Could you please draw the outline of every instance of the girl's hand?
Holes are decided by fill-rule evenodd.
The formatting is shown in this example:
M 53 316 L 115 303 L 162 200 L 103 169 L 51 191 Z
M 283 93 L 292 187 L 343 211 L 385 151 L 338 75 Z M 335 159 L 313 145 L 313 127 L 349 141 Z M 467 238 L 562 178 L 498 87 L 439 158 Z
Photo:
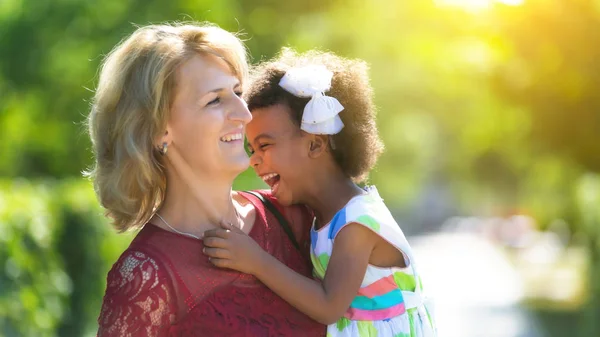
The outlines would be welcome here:
M 265 259 L 263 255 L 267 254 L 256 242 L 245 233 L 238 228 L 234 227 L 227 223 L 221 222 L 221 228 L 209 230 L 205 232 L 203 238 L 204 246 L 203 253 L 209 257 L 209 261 L 217 267 L 231 269 L 250 274 L 256 274 L 257 270 Z

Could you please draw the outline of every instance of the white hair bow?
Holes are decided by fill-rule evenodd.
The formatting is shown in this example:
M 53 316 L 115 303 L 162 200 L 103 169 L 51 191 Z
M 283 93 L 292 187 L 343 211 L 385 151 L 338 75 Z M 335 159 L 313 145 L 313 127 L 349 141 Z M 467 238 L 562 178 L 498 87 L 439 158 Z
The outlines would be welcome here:
M 323 94 L 330 89 L 333 73 L 325 67 L 321 65 L 311 65 L 300 68 L 293 68 L 287 71 L 279 83 L 282 88 L 294 95 L 298 97 L 311 97 L 311 100 L 305 106 L 302 118 L 301 129 L 312 134 L 320 134 L 331 135 L 339 133 L 344 126 L 339 114 L 344 108 L 336 98 Z

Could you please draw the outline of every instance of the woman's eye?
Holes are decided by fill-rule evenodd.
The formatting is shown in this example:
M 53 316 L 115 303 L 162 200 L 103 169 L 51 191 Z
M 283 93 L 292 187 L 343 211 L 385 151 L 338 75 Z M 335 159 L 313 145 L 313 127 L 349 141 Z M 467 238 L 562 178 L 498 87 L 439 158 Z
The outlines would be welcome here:
M 206 106 L 213 105 L 220 103 L 220 97 L 218 97 L 216 98 L 206 104 L 208 105 Z
M 259 147 L 260 149 L 264 149 L 270 145 L 272 144 L 260 144 Z
M 244 141 L 244 146 L 248 155 L 250 155 L 254 154 L 254 151 L 250 145 L 247 140 L 247 138 L 245 138 Z
M 242 97 L 243 93 L 244 92 L 238 91 L 240 92 L 235 92 L 235 93 L 238 97 Z

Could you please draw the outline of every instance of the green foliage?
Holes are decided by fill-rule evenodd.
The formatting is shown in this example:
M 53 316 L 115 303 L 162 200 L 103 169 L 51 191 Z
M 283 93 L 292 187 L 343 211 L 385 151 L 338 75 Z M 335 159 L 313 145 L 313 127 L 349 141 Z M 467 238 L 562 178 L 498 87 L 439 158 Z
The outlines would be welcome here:
M 212 21 L 231 31 L 240 31 L 257 60 L 264 54 L 271 55 L 283 44 L 283 38 L 295 27 L 287 25 L 288 18 L 304 13 L 326 8 L 328 1 L 323 1 L 319 6 L 305 7 L 293 2 L 265 1 L 244 2 L 232 0 L 206 1 L 166 1 L 150 0 L 72 1 L 4 0 L 0 3 L 0 44 L 4 52 L 0 61 L 0 112 L 0 172 L 0 176 L 53 177 L 74 177 L 91 164 L 90 144 L 84 123 L 87 115 L 99 65 L 103 57 L 122 39 L 134 30 L 135 26 L 166 21 Z
M 52 181 L 40 183 L 31 183 L 21 179 L 11 181 L 0 181 L 0 264 L 4 272 L 0 274 L 0 335 L 13 336 L 79 336 L 96 328 L 94 323 L 99 311 L 105 284 L 105 276 L 112 264 L 131 239 L 130 235 L 116 236 L 102 215 L 90 185 L 81 181 Z
M 473 13 L 457 8 L 436 6 L 436 1 L 330 0 L 316 2 L 260 0 L 178 0 L 174 1 L 142 0 L 73 1 L 1 0 L 0 9 L 0 154 L 0 259 L 0 335 L 72 336 L 93 334 L 107 271 L 132 236 L 117 236 L 104 219 L 88 183 L 78 177 L 91 163 L 90 145 L 84 124 L 97 78 L 97 69 L 104 55 L 138 25 L 179 20 L 210 20 L 231 31 L 241 31 L 254 61 L 271 57 L 285 44 L 301 50 L 322 48 L 349 57 L 364 58 L 371 66 L 371 76 L 379 109 L 378 124 L 387 148 L 371 178 L 392 208 L 414 214 L 413 206 L 430 193 L 449 193 L 453 213 L 500 216 L 516 213 L 532 214 L 542 227 L 556 219 L 562 219 L 588 239 L 593 268 L 591 285 L 600 285 L 600 229 L 598 173 L 600 169 L 599 57 L 600 2 L 596 0 L 526 0 L 522 6 L 494 6 L 491 10 Z M 264 186 L 249 169 L 237 180 L 235 188 L 244 189 Z M 600 289 L 595 287 L 589 309 L 591 323 L 600 313 Z
M 598 71 L 600 50 L 596 45 L 589 42 L 600 40 L 600 7 L 598 1 L 553 1 L 529 0 L 521 9 L 498 13 L 499 34 L 495 34 L 504 40 L 511 51 L 511 57 L 498 68 L 495 74 L 495 91 L 502 97 L 519 104 L 527 108 L 531 119 L 531 139 L 547 149 L 559 153 L 583 166 L 587 170 L 600 172 L 600 148 L 597 144 L 600 130 L 600 93 L 598 86 L 600 75 Z

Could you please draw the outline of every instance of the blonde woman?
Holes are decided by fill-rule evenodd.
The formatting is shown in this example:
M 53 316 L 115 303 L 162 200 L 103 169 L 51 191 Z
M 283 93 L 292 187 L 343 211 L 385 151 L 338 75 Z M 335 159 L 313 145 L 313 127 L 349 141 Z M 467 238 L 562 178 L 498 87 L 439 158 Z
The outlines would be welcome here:
M 307 258 L 310 220 L 306 210 L 300 207 L 283 207 L 267 192 L 261 191 L 258 198 L 252 194 L 232 191 L 233 179 L 248 167 L 249 161 L 243 142 L 245 126 L 252 118 L 241 96 L 247 75 L 246 51 L 242 43 L 234 35 L 214 26 L 195 24 L 143 26 L 113 49 L 103 63 L 89 119 L 89 129 L 96 161 L 90 173 L 97 195 L 108 216 L 119 231 L 139 230 L 133 242 L 114 265 L 107 277 L 107 287 L 99 320 L 98 336 L 323 336 L 326 329 L 286 303 L 251 275 L 214 268 L 203 254 L 202 232 L 219 226 L 219 222 L 227 222 L 247 233 L 272 255 L 299 273 L 310 276 L 310 263 Z

